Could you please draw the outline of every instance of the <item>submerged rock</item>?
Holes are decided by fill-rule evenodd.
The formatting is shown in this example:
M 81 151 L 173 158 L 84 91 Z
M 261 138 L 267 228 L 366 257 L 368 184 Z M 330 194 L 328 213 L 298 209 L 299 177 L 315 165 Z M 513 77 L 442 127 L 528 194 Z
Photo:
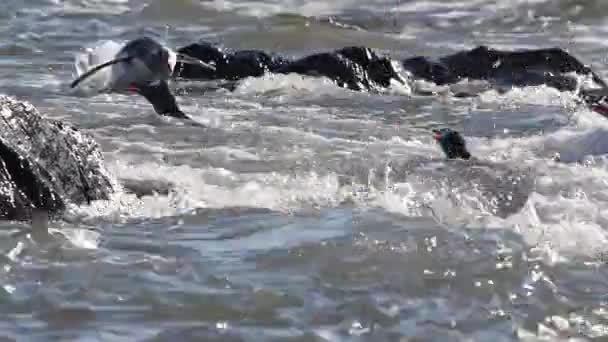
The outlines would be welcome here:
M 52 216 L 60 213 L 68 203 L 78 204 L 89 203 L 94 200 L 106 200 L 114 190 L 115 186 L 109 173 L 104 166 L 103 157 L 97 143 L 89 136 L 62 122 L 44 118 L 32 104 L 0 94 L 0 219 L 13 220 L 29 220 L 34 208 L 46 210 Z

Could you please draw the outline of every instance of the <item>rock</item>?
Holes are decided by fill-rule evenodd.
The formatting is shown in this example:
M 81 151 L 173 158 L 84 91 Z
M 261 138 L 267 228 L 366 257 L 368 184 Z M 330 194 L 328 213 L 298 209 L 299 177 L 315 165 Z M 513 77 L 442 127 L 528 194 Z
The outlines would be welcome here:
M 45 210 L 52 216 L 59 215 L 69 202 L 77 205 L 97 200 L 106 200 L 115 189 L 116 185 L 104 165 L 102 154 L 96 142 L 89 136 L 62 122 L 45 118 L 31 104 L 8 96 L 0 95 L 0 219 L 13 220 L 30 220 L 33 207 Z

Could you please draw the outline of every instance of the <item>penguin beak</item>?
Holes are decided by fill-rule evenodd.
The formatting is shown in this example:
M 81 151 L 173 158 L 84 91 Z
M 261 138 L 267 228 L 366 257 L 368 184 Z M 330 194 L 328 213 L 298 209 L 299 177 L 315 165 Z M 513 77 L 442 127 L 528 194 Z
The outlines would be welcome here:
M 440 140 L 441 138 L 441 133 L 437 130 L 433 129 L 432 131 L 433 135 L 433 138 L 436 140 Z

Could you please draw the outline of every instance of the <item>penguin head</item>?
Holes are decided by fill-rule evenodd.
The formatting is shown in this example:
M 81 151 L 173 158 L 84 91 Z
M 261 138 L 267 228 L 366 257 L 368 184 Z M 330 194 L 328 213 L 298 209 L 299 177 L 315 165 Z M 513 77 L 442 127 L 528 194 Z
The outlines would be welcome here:
M 442 149 L 448 159 L 462 159 L 467 160 L 471 158 L 471 154 L 469 152 L 466 147 L 466 143 L 464 139 L 460 133 L 456 131 L 449 128 L 443 128 L 439 129 L 432 129 L 433 137 L 438 143 Z
M 177 60 L 177 55 L 167 47 L 162 45 L 153 39 L 148 37 L 140 37 L 129 42 L 124 46 L 118 56 L 123 57 L 130 58 L 131 61 L 129 66 L 122 65 L 124 69 L 123 73 L 128 74 L 134 83 L 145 83 L 155 81 L 163 81 L 168 79 L 171 75 L 175 67 Z

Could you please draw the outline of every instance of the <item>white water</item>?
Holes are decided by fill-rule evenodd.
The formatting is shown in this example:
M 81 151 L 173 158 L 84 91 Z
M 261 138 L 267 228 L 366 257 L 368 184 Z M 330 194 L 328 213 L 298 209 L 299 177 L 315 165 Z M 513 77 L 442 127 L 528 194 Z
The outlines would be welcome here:
M 0 60 L 0 91 L 30 100 L 46 115 L 69 122 L 94 135 L 106 155 L 108 167 L 117 180 L 149 181 L 169 188 L 169 193 L 142 197 L 120 191 L 110 200 L 70 209 L 64 221 L 50 223 L 51 238 L 45 244 L 29 236 L 8 234 L 28 227 L 8 225 L 2 244 L 5 317 L 0 322 L 8 338 L 50 340 L 140 340 L 157 334 L 157 340 L 282 340 L 285 336 L 302 339 L 391 341 L 401 339 L 506 341 L 605 337 L 606 252 L 608 120 L 577 104 L 576 95 L 543 87 L 515 88 L 503 94 L 467 81 L 449 88 L 416 82 L 377 94 L 354 92 L 336 87 L 326 79 L 291 75 L 271 75 L 243 80 L 234 91 L 198 91 L 196 81 L 171 85 L 186 92 L 177 98 L 184 111 L 211 129 L 203 131 L 179 121 L 159 117 L 142 97 L 95 93 L 111 77 L 102 73 L 84 94 L 70 94 L 65 87 L 74 79 L 74 55 L 107 40 L 104 61 L 123 42 L 147 32 L 174 48 L 205 38 L 230 48 L 261 48 L 296 57 L 349 44 L 371 46 L 398 58 L 421 54 L 437 56 L 482 44 L 504 49 L 557 46 L 567 49 L 602 75 L 608 74 L 604 37 L 606 5 L 602 2 L 538 1 L 332 1 L 40 1 L 9 1 L 5 16 L 0 13 L 4 55 Z M 483 164 L 474 169 L 445 162 L 429 131 L 435 127 L 452 127 L 464 133 L 471 153 Z M 503 210 L 494 183 L 527 196 L 516 210 Z M 531 178 L 531 185 L 508 184 L 508 171 Z M 450 94 L 463 88 L 482 92 L 475 98 L 454 98 Z M 415 95 L 416 88 L 439 90 L 435 98 Z
M 456 203 L 446 196 L 449 191 L 436 184 L 409 183 L 391 184 L 408 190 L 394 192 L 372 188 L 364 197 L 354 197 L 360 206 L 374 206 L 405 215 L 428 215 L 424 208 L 429 205 L 444 223 L 507 229 L 521 235 L 529 245 L 549 245 L 551 253 L 592 256 L 608 251 L 607 236 L 602 224 L 608 220 L 608 211 L 601 209 L 608 198 L 607 172 L 602 159 L 608 152 L 608 130 L 600 127 L 606 125 L 606 120 L 583 108 L 567 114 L 567 109 L 576 108 L 573 95 L 542 86 L 515 90 L 501 96 L 490 90 L 470 102 L 472 107 L 487 103 L 506 110 L 499 115 L 508 116 L 521 105 L 548 106 L 555 109 L 552 115 L 571 122 L 555 132 L 527 137 L 467 138 L 469 149 L 477 158 L 516 167 L 525 166 L 537 173 L 535 187 L 521 212 L 502 219 L 480 210 L 477 205 L 489 199 L 482 197 Z M 122 220 L 137 217 L 160 217 L 186 214 L 194 208 L 220 208 L 228 206 L 256 207 L 282 211 L 294 210 L 302 206 L 332 206 L 353 198 L 350 187 L 340 188 L 336 174 L 320 175 L 315 172 L 288 174 L 282 172 L 241 174 L 222 168 L 181 166 L 169 166 L 159 161 L 130 162 L 124 158 L 109 167 L 117 177 L 158 180 L 175 183 L 175 191 L 168 196 L 158 196 L 139 199 L 130 194 L 117 194 L 113 200 L 75 209 L 76 214 Z M 288 106 L 293 102 L 330 97 L 336 99 L 352 97 L 352 92 L 336 87 L 326 80 L 296 75 L 270 75 L 266 77 L 246 79 L 229 98 L 269 96 L 271 101 Z M 394 150 L 397 156 L 408 158 L 423 155 L 441 158 L 441 154 L 430 137 L 397 139 L 363 142 L 324 137 L 318 134 L 286 128 L 261 127 L 262 134 L 279 134 L 288 139 L 300 139 L 308 145 L 329 148 L 333 145 L 346 149 L 341 153 L 351 154 L 378 143 L 388 150 Z M 264 159 L 264 155 L 239 146 L 222 148 L 195 148 L 192 152 L 223 160 L 243 161 Z M 238 122 L 234 117 L 250 115 L 251 110 L 262 113 L 271 109 L 262 105 L 243 111 L 218 113 L 219 127 L 251 124 Z M 306 115 L 306 120 L 328 120 L 326 111 L 318 108 L 300 108 L 296 116 Z M 309 154 L 307 147 L 284 152 L 283 158 L 296 159 Z M 148 154 L 172 152 L 164 147 L 145 144 L 143 148 Z M 200 121 L 215 120 L 202 112 L 194 117 Z M 595 161 L 590 165 L 576 163 L 590 158 Z M 551 160 L 556 153 L 560 154 L 562 163 Z M 365 97 L 378 95 L 360 94 Z

